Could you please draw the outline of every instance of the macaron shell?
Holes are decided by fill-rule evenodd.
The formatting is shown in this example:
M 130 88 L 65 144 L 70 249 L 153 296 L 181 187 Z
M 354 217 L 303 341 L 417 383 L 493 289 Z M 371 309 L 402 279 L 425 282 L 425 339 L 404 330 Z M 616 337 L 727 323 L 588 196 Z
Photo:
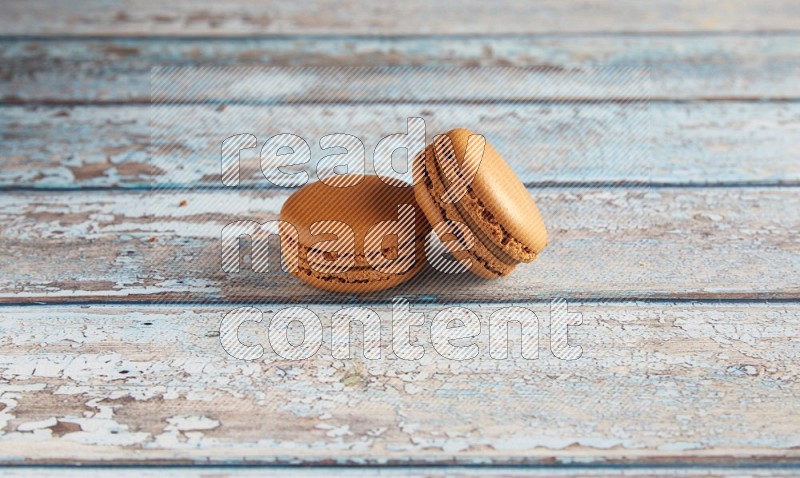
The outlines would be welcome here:
M 476 175 L 468 188 L 468 193 L 458 202 L 464 213 L 469 215 L 487 236 L 506 253 L 518 261 L 527 262 L 535 259 L 536 255 L 543 250 L 547 243 L 547 231 L 537 206 L 523 184 L 506 162 L 487 140 Z M 463 165 L 468 138 L 477 133 L 464 129 L 455 129 L 445 133 L 451 140 L 459 166 Z
M 436 201 L 435 197 L 441 197 L 444 187 L 440 184 L 436 184 L 434 179 L 426 174 L 425 152 L 421 152 L 414 161 L 414 191 L 418 203 L 431 225 L 435 225 L 447 219 L 465 223 L 455 205 Z M 515 268 L 515 264 L 509 264 L 498 259 L 486 248 L 479 238 L 475 237 L 474 246 L 468 251 L 451 252 L 458 261 L 468 256 L 471 261 L 470 272 L 483 278 L 494 279 L 507 275 Z
M 285 226 L 280 228 L 284 244 L 299 244 L 298 269 L 289 272 L 294 276 L 315 287 L 330 291 L 349 293 L 361 293 L 382 290 L 400 284 L 417 274 L 424 264 L 424 240 L 430 227 L 423 213 L 418 207 L 411 187 L 397 187 L 386 184 L 378 176 L 364 176 L 360 181 L 347 188 L 335 187 L 319 182 L 308 185 L 295 192 L 285 203 L 281 210 L 280 219 L 294 227 L 296 237 L 292 232 L 292 228 Z M 399 249 L 394 245 L 381 244 L 385 252 L 372 251 L 369 262 L 364 252 L 364 244 L 367 234 L 376 224 L 386 221 L 398 221 L 400 205 L 413 208 L 413 235 Z M 311 225 L 320 221 L 336 221 L 346 224 L 352 231 L 356 243 L 342 251 L 335 251 L 337 256 L 350 257 L 342 268 L 330 262 L 321 266 L 319 262 L 325 254 L 311 254 L 309 250 L 325 251 L 335 243 L 329 243 L 324 248 L 322 243 L 334 240 L 339 234 L 311 234 Z M 381 263 L 408 266 L 410 260 L 414 260 L 409 269 L 397 273 L 385 272 L 374 269 L 370 264 Z M 398 263 L 391 260 L 391 253 L 385 257 L 379 256 L 391 250 L 396 254 L 403 254 Z M 414 246 L 410 251 L 407 246 Z
M 315 243 L 328 240 L 324 237 L 312 235 L 309 228 L 312 223 L 320 221 L 338 221 L 347 224 L 353 231 L 355 238 L 355 254 L 363 255 L 365 238 L 369 230 L 377 223 L 383 221 L 394 221 L 398 219 L 398 205 L 408 205 L 414 208 L 415 232 L 414 237 L 424 235 L 430 227 L 416 205 L 413 189 L 409 187 L 396 187 L 387 184 L 377 176 L 365 175 L 358 183 L 349 187 L 334 187 L 321 182 L 316 182 L 303 187 L 292 195 L 284 204 L 280 213 L 281 220 L 288 222 L 297 229 L 299 241 L 302 246 L 310 247 Z

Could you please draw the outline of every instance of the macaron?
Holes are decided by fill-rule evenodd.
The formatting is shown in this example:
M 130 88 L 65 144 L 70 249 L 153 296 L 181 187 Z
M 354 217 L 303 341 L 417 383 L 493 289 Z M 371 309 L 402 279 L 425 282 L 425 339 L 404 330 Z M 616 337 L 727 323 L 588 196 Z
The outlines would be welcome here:
M 291 274 L 311 286 L 330 291 L 358 294 L 382 290 L 401 284 L 416 275 L 424 265 L 424 245 L 430 226 L 417 204 L 412 185 L 400 187 L 388 184 L 377 176 L 365 175 L 344 175 L 333 181 L 311 183 L 298 190 L 287 199 L 280 212 L 280 232 L 283 250 L 298 250 L 297 265 L 289 270 Z
M 537 206 L 524 185 L 504 159 L 484 137 L 465 129 L 455 129 L 439 136 L 415 157 L 413 164 L 414 190 L 418 204 L 440 238 L 457 260 L 468 260 L 470 272 L 485 278 L 498 278 L 509 274 L 517 264 L 530 262 L 537 258 L 547 244 L 547 231 Z M 474 239 L 470 248 L 458 247 L 459 241 L 445 241 L 441 234 L 448 229 L 436 227 L 445 220 L 465 225 Z

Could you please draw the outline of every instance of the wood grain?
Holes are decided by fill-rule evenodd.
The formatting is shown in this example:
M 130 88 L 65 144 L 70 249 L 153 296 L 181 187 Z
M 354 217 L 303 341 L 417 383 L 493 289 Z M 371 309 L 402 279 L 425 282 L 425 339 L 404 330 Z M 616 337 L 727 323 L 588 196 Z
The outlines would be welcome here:
M 660 0 L 644 3 L 633 0 L 617 1 L 542 1 L 532 5 L 506 0 L 489 4 L 476 0 L 464 0 L 455 7 L 450 2 L 413 0 L 388 6 L 362 0 L 344 3 L 331 0 L 300 2 L 285 1 L 264 3 L 257 0 L 239 0 L 234 5 L 210 0 L 172 2 L 169 9 L 154 0 L 95 0 L 84 2 L 79 10 L 54 0 L 17 1 L 3 2 L 0 11 L 0 30 L 5 35 L 200 35 L 355 34 L 506 34 L 521 33 L 564 34 L 580 32 L 658 32 L 739 31 L 746 32 L 797 31 L 800 14 L 797 4 L 789 0 L 769 0 L 756 3 L 744 0 L 716 0 L 704 2 Z
M 264 322 L 244 324 L 239 331 L 242 342 L 263 344 L 267 351 L 262 359 L 247 362 L 225 355 L 218 334 L 225 307 L 0 307 L 1 355 L 0 461 L 4 463 L 83 463 L 322 464 L 412 464 L 729 463 L 798 463 L 800 438 L 798 335 L 798 304 L 575 303 L 569 309 L 582 314 L 582 325 L 570 328 L 570 343 L 582 346 L 583 355 L 574 361 L 559 360 L 549 352 L 548 304 L 526 304 L 540 319 L 539 359 L 492 360 L 487 354 L 488 326 L 476 339 L 481 351 L 475 359 L 453 362 L 431 349 L 429 324 L 414 333 L 427 352 L 420 361 L 401 361 L 389 349 L 391 314 L 386 305 L 373 304 L 385 327 L 381 359 L 334 359 L 328 350 L 329 336 L 314 356 L 302 361 L 281 360 L 270 349 L 266 323 L 283 305 L 263 305 Z M 335 306 L 309 306 L 328 331 Z M 428 324 L 442 307 L 412 303 L 412 310 L 424 313 Z M 483 321 L 498 307 L 470 305 Z
M 800 298 L 797 276 L 800 271 L 800 197 L 794 188 L 531 188 L 549 230 L 549 246 L 535 263 L 521 266 L 508 278 L 488 282 L 461 275 L 447 275 L 431 270 L 398 288 L 359 298 L 321 292 L 304 285 L 275 266 L 263 275 L 247 271 L 229 275 L 221 270 L 219 237 L 225 224 L 244 219 L 262 222 L 277 218 L 280 207 L 291 190 L 242 190 L 125 192 L 93 191 L 71 193 L 15 192 L 0 196 L 0 219 L 5 244 L 0 263 L 0 302 L 140 301 L 273 302 L 382 300 L 395 296 L 410 296 L 426 301 L 515 301 L 557 297 L 622 298 Z
M 170 116 L 157 116 L 155 110 L 140 106 L 37 108 L 5 107 L 0 118 L 0 156 L 5 165 L 0 171 L 0 188 L 53 188 L 76 189 L 86 187 L 157 188 L 199 188 L 220 186 L 220 143 L 231 134 L 249 132 L 257 136 L 260 145 L 275 133 L 290 132 L 305 138 L 312 149 L 312 160 L 306 169 L 315 177 L 315 164 L 323 155 L 318 145 L 320 136 L 342 131 L 362 138 L 368 155 L 367 165 L 371 167 L 374 147 L 384 135 L 405 131 L 408 116 L 425 118 L 428 137 L 454 127 L 469 127 L 484 134 L 527 184 L 669 184 L 673 185 L 732 184 L 798 184 L 800 172 L 800 104 L 744 103 L 709 103 L 621 105 L 609 104 L 581 105 L 526 104 L 518 105 L 346 105 L 232 106 L 225 108 L 202 106 L 172 109 Z M 258 149 L 242 151 L 242 187 L 268 187 L 259 168 Z M 171 147 L 166 152 L 150 149 L 152 135 L 155 143 Z
M 31 102 L 44 103 L 150 101 L 150 77 L 153 66 L 189 67 L 194 66 L 352 66 L 393 65 L 439 67 L 535 67 L 541 71 L 564 72 L 567 78 L 579 76 L 581 69 L 646 67 L 651 70 L 649 97 L 664 99 L 795 99 L 800 96 L 795 79 L 800 71 L 800 38 L 797 34 L 680 36 L 655 33 L 642 36 L 616 35 L 539 36 L 399 37 L 292 37 L 186 40 L 141 38 L 76 39 L 0 41 L 0 78 L 0 99 L 8 103 Z M 540 84 L 528 94 L 539 94 Z M 596 87 L 593 94 L 609 93 Z
M 89 467 L 45 467 L 41 466 L 11 467 L 3 469 L 4 475 L 10 477 L 26 477 L 32 474 L 45 474 L 56 477 L 79 478 L 113 475 L 123 478 L 134 477 L 204 477 L 211 475 L 218 477 L 261 477 L 265 475 L 281 477 L 371 477 L 376 475 L 390 477 L 424 477 L 428 478 L 451 477 L 457 478 L 468 477 L 597 477 L 662 478 L 682 476 L 711 478 L 726 477 L 753 477 L 796 476 L 796 467 L 783 465 L 711 466 L 672 466 L 660 464 L 651 466 L 634 466 L 624 465 L 619 467 L 555 466 L 542 465 L 520 466 L 516 465 L 508 466 L 416 466 L 389 467 L 377 466 L 269 466 L 235 465 L 227 466 L 199 465 L 177 466 L 152 464 L 145 467 L 132 468 L 95 466 Z
M 0 1 L 0 278 L 0 465 L 44 466 L 1 470 L 13 474 L 265 474 L 480 476 L 659 476 L 795 475 L 800 466 L 800 333 L 800 195 L 800 102 L 800 5 L 789 0 L 623 1 L 459 2 L 406 1 L 389 6 L 364 0 L 296 2 L 182 0 L 166 5 L 149 0 L 89 0 L 78 8 L 63 1 Z M 220 228 L 235 219 L 273 220 L 290 191 L 265 187 L 252 156 L 245 157 L 243 189 L 231 190 L 218 186 L 218 145 L 230 125 L 264 139 L 278 130 L 300 132 L 314 146 L 321 135 L 336 131 L 359 132 L 370 150 L 383 134 L 398 132 L 411 114 L 428 119 L 429 134 L 457 125 L 480 129 L 511 161 L 542 208 L 552 241 L 541 258 L 505 279 L 491 283 L 429 271 L 401 288 L 365 298 L 322 294 L 281 273 L 225 275 L 218 265 Z M 275 311 L 303 302 L 327 324 L 342 305 L 367 304 L 388 322 L 390 297 L 404 295 L 427 319 L 419 337 L 427 355 L 416 363 L 399 360 L 389 348 L 390 328 L 384 328 L 382 359 L 333 359 L 327 341 L 316 355 L 302 362 L 279 359 L 268 345 L 265 327 Z M 396 69 L 373 75 L 370 82 L 331 82 L 328 76 L 281 69 L 289 93 L 266 80 L 231 91 L 230 76 L 206 81 L 200 99 L 212 105 L 178 107 L 170 112 L 193 121 L 172 122 L 150 109 L 151 67 L 288 66 L 424 66 L 411 89 Z M 539 360 L 492 360 L 486 352 L 488 315 L 509 304 L 527 306 L 540 317 Z M 482 318 L 479 358 L 462 362 L 443 359 L 430 347 L 429 324 L 437 310 L 464 305 Z M 251 362 L 233 359 L 220 347 L 219 323 L 225 313 L 242 304 L 260 307 L 265 322 L 242 326 L 241 339 L 266 345 L 267 357 Z M 579 360 L 560 361 L 550 352 L 548 298 L 567 297 L 584 322 L 570 329 L 570 342 L 584 348 Z M 640 90 L 625 90 L 617 77 L 598 82 L 591 72 L 649 68 L 646 116 Z M 160 465 L 156 468 L 70 469 L 62 465 Z M 346 467 L 298 469 L 289 465 Z

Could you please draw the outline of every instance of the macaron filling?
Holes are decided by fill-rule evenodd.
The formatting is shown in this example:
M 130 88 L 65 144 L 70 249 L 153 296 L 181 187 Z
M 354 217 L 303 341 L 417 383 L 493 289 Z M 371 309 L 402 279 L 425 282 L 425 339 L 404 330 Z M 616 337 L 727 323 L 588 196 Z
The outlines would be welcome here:
M 415 274 L 420 268 L 424 256 L 421 252 L 424 248 L 424 236 L 415 238 L 414 259 L 414 264 L 408 269 L 402 273 L 385 273 L 375 269 L 366 262 L 357 260 L 357 266 L 335 272 L 322 272 L 307 260 L 310 247 L 301 246 L 300 251 L 297 270 L 293 274 L 299 276 L 303 275 L 325 282 L 345 284 L 363 284 L 390 280 L 395 277 L 402 277 Z M 293 242 L 289 238 L 289 243 Z
M 335 259 L 332 253 L 324 252 L 323 255 L 328 257 L 330 261 L 314 261 L 309 259 L 314 248 L 301 246 L 300 251 L 300 257 L 308 266 L 317 271 L 321 271 L 327 269 L 334 269 L 331 264 Z M 414 241 L 414 251 L 403 257 L 396 256 L 397 248 L 389 248 L 388 251 L 395 251 L 390 256 L 396 258 L 391 260 L 387 258 L 385 263 L 377 264 L 378 267 L 385 267 L 394 263 L 415 258 L 419 255 L 416 250 L 418 243 L 424 242 L 422 238 L 416 238 Z M 370 262 L 362 255 L 357 255 L 353 261 L 347 261 L 356 264 L 350 267 L 344 266 L 335 269 L 341 269 L 341 271 L 353 270 L 370 269 L 383 273 Z M 289 244 L 294 244 L 290 239 Z
M 493 247 L 487 247 L 487 243 L 491 244 L 479 229 L 476 235 L 477 243 L 468 252 L 471 258 L 479 263 L 483 269 L 496 276 L 503 276 L 508 274 L 519 261 L 514 260 L 505 254 L 502 255 L 508 260 L 502 260 L 493 253 L 496 249 L 499 253 L 499 248 Z M 433 154 L 426 154 L 426 150 L 419 154 L 425 155 L 426 159 L 421 162 L 422 177 L 427 191 L 427 195 L 438 210 L 441 217 L 445 219 L 467 223 L 471 230 L 477 230 L 469 222 L 465 214 L 457 210 L 458 215 L 454 217 L 453 214 L 449 213 L 445 204 L 441 199 L 445 187 L 439 181 L 438 188 L 434 183 L 434 179 L 438 179 L 438 172 L 428 162 L 428 157 Z M 492 256 L 491 258 L 484 257 L 481 250 Z

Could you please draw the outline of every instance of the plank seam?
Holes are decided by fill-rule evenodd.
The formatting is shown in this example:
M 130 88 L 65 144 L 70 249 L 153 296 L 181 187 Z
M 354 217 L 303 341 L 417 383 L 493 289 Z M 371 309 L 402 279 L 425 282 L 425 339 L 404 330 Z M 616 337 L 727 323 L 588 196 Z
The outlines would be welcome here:
M 697 182 L 658 182 L 617 180 L 619 181 L 557 181 L 527 182 L 523 183 L 526 188 L 549 189 L 571 189 L 594 188 L 619 189 L 707 189 L 718 188 L 722 189 L 737 188 L 769 189 L 774 188 L 793 188 L 800 187 L 800 180 L 741 181 Z M 13 185 L 0 185 L 0 191 L 12 193 L 19 192 L 66 194 L 81 192 L 112 192 L 117 191 L 125 193 L 132 192 L 209 192 L 229 190 L 228 186 L 212 185 L 176 185 L 167 184 L 161 185 L 149 185 L 85 186 L 61 186 L 57 187 L 47 186 Z M 235 189 L 243 191 L 295 191 L 298 189 L 269 185 L 242 184 Z
M 339 300 L 326 300 L 268 301 L 264 300 L 242 301 L 222 301 L 216 300 L 202 301 L 168 301 L 155 299 L 151 300 L 86 300 L 64 301 L 0 301 L 0 310 L 12 308 L 40 308 L 102 306 L 112 307 L 133 306 L 144 308 L 210 308 L 261 305 L 286 305 L 301 302 L 305 306 L 320 306 L 356 304 L 366 306 L 373 305 L 391 305 L 391 298 L 370 299 L 355 301 L 346 296 Z M 631 302 L 652 305 L 682 305 L 689 304 L 702 306 L 717 305 L 766 305 L 781 304 L 796 305 L 800 304 L 800 297 L 780 297 L 764 299 L 725 297 L 713 299 L 685 298 L 670 298 L 625 296 L 610 298 L 599 297 L 591 298 L 568 298 L 575 303 L 588 304 L 622 304 Z M 440 302 L 420 299 L 407 295 L 417 305 L 431 305 L 480 304 L 493 305 L 527 303 L 525 304 L 537 303 L 548 304 L 550 299 L 533 298 L 527 299 L 505 299 L 497 301 L 456 301 Z
M 107 468 L 112 466 L 116 468 L 143 469 L 158 467 L 184 469 L 203 469 L 212 468 L 287 469 L 308 468 L 321 469 L 402 469 L 409 468 L 456 469 L 460 468 L 475 469 L 495 469 L 499 470 L 542 469 L 564 470 L 575 469 L 589 470 L 594 469 L 619 470 L 630 469 L 668 469 L 673 468 L 686 469 L 707 468 L 713 470 L 733 468 L 747 470 L 762 469 L 782 469 L 791 470 L 800 469 L 800 462 L 792 458 L 763 455 L 754 459 L 741 460 L 724 456 L 716 457 L 705 457 L 695 460 L 649 462 L 645 461 L 585 463 L 509 463 L 496 464 L 486 463 L 460 463 L 449 460 L 445 463 L 417 461 L 390 461 L 384 464 L 332 463 L 314 463 L 314 461 L 299 463 L 227 462 L 191 462 L 156 459 L 149 463 L 111 460 L 102 462 L 71 461 L 55 462 L 0 462 L 0 469 L 27 468 Z M 786 461 L 768 462 L 777 459 Z M 320 462 L 328 460 L 318 459 Z
M 154 103 L 148 99 L 112 100 L 25 100 L 10 95 L 0 99 L 0 108 L 17 107 L 41 107 L 45 108 L 74 107 L 137 107 L 168 106 L 206 106 L 210 107 L 229 106 L 256 106 L 260 107 L 277 106 L 357 106 L 438 105 L 453 106 L 466 105 L 489 106 L 541 105 L 543 106 L 558 105 L 572 106 L 577 105 L 625 105 L 718 103 L 769 104 L 784 103 L 793 104 L 800 103 L 800 96 L 772 96 L 768 97 L 736 96 L 702 96 L 687 98 L 652 97 L 643 99 L 615 98 L 600 99 L 584 98 L 559 98 L 487 99 L 410 100 L 329 101 L 306 101 L 302 100 L 258 101 L 228 100 Z
M 372 33 L 354 34 L 321 33 L 295 34 L 278 33 L 274 34 L 216 35 L 169 35 L 125 34 L 121 35 L 107 34 L 22 34 L 0 35 L 0 42 L 34 41 L 47 42 L 72 41 L 144 40 L 151 41 L 189 42 L 228 41 L 279 40 L 285 41 L 301 40 L 402 40 L 425 39 L 437 40 L 482 39 L 554 38 L 574 38 L 651 37 L 691 38 L 704 37 L 746 36 L 751 37 L 790 36 L 800 35 L 800 29 L 761 29 L 753 30 L 729 29 L 725 30 L 661 31 L 636 31 L 630 30 L 608 31 L 583 31 L 579 30 L 552 32 L 465 33 L 423 34 L 376 34 Z

